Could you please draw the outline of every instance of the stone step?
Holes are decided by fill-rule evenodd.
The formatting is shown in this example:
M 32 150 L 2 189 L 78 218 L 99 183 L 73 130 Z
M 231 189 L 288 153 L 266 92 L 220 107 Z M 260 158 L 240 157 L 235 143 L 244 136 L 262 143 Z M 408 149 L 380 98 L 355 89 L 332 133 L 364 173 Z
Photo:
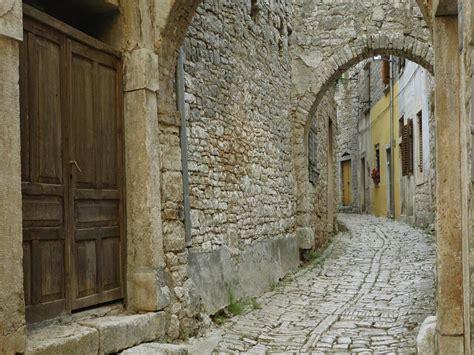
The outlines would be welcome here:
M 54 324 L 28 331 L 26 354 L 43 355 L 49 354 L 66 355 L 78 355 L 115 353 L 142 343 L 154 341 L 165 335 L 166 317 L 164 312 L 135 315 L 119 315 L 107 316 L 91 319 L 86 319 L 68 324 Z
M 188 355 L 188 351 L 185 346 L 168 344 L 152 343 L 144 344 L 129 349 L 122 352 L 121 354 L 126 355 Z

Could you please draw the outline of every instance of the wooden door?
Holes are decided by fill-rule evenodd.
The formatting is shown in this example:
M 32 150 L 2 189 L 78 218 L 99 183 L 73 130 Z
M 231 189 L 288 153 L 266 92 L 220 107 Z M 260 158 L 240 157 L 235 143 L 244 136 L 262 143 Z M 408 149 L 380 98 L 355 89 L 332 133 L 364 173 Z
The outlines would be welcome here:
M 123 223 L 122 128 L 121 63 L 116 54 L 107 53 L 96 41 L 25 5 L 24 38 L 20 51 L 21 135 L 24 267 L 25 298 L 28 322 L 33 322 L 53 317 L 62 313 L 122 298 Z
M 56 33 L 32 26 L 31 30 L 25 31 L 20 53 L 21 57 L 21 135 L 23 238 L 24 254 L 23 258 L 25 299 L 28 320 L 36 321 L 45 318 L 50 314 L 60 314 L 66 307 L 66 228 L 67 191 L 68 185 L 66 160 L 67 156 L 63 150 L 66 140 L 64 133 L 63 108 L 65 83 L 61 70 L 61 64 L 64 59 L 64 42 L 62 37 Z
M 71 113 L 71 148 L 72 189 L 71 224 L 73 237 L 72 250 L 73 310 L 112 300 L 122 297 L 120 260 L 121 256 L 120 230 L 121 210 L 121 165 L 122 157 L 120 152 L 121 140 L 118 102 L 120 101 L 119 63 L 116 59 L 88 46 L 68 39 L 70 51 Z
M 343 201 L 343 205 L 346 206 L 350 206 L 352 201 L 352 177 L 351 160 L 346 160 L 341 163 L 342 171 L 342 179 Z

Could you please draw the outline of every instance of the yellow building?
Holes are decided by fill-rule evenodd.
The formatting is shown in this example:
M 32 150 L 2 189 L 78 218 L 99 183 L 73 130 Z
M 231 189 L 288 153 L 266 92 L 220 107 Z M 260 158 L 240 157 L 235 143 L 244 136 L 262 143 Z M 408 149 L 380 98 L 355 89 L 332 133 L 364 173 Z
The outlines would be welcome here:
M 400 197 L 400 171 L 399 160 L 400 148 L 397 143 L 399 130 L 397 116 L 398 118 L 398 81 L 393 86 L 393 103 L 391 104 L 390 89 L 386 91 L 379 101 L 372 106 L 370 112 L 370 149 L 369 172 L 371 176 L 375 168 L 379 170 L 380 182 L 376 184 L 373 178 L 370 179 L 370 191 L 371 211 L 373 215 L 386 217 L 390 215 L 390 161 L 394 161 L 394 198 L 395 218 L 399 219 L 401 210 Z M 391 117 L 393 117 L 392 137 L 394 146 L 390 147 Z M 389 158 L 393 153 L 394 159 Z M 391 114 L 391 105 L 393 113 Z

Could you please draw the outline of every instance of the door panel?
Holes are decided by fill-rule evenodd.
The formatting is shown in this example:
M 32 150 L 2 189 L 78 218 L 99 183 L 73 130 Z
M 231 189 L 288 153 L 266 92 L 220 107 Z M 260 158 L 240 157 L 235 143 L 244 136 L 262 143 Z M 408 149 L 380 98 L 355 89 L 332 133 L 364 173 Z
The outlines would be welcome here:
M 65 310 L 65 207 L 65 189 L 64 185 L 62 144 L 63 138 L 63 126 L 61 120 L 61 104 L 63 84 L 60 73 L 62 54 L 62 43 L 56 35 L 38 35 L 31 32 L 25 32 L 25 41 L 21 44 L 20 99 L 21 103 L 22 173 L 22 210 L 23 216 L 24 276 L 26 311 L 27 320 L 37 320 L 59 314 Z
M 60 78 L 60 63 L 61 49 L 58 44 L 39 36 L 35 36 L 35 47 L 36 61 L 34 64 L 37 74 L 37 91 L 34 96 L 38 103 L 37 110 L 37 116 L 33 123 L 37 125 L 34 130 L 36 150 L 34 151 L 37 155 L 33 161 L 38 164 L 37 176 L 39 182 L 55 184 L 62 184 L 62 173 L 61 138 L 62 137 L 60 91 L 61 87 Z
M 94 47 L 94 39 L 90 44 L 81 37 L 81 41 L 75 39 L 64 24 L 55 27 L 56 21 L 25 6 L 24 39 L 20 48 L 21 135 L 24 274 L 25 301 L 27 310 L 27 321 L 34 322 L 53 317 L 65 312 L 122 298 L 122 286 L 123 214 L 122 141 L 120 59 Z
M 73 64 L 71 68 L 71 78 L 84 77 L 86 71 L 88 79 L 82 82 L 82 89 L 76 93 L 88 97 L 90 110 L 84 114 L 92 118 L 89 124 L 83 125 L 76 122 L 83 116 L 81 109 L 76 110 L 75 105 L 84 105 L 81 101 L 73 98 L 72 110 L 76 112 L 77 118 L 73 116 L 74 137 L 72 141 L 72 160 L 77 161 L 80 168 L 74 168 L 73 192 L 74 200 L 74 223 L 73 230 L 74 236 L 73 251 L 75 266 L 74 290 L 72 308 L 76 309 L 122 297 L 121 281 L 121 248 L 120 237 L 122 232 L 120 222 L 121 194 L 119 181 L 121 180 L 119 145 L 119 131 L 120 123 L 117 106 L 119 99 L 118 88 L 119 62 L 112 57 L 79 43 L 71 41 Z M 83 144 L 86 140 L 89 151 L 85 160 Z M 87 166 L 87 170 L 82 170 L 81 165 Z M 107 249 L 111 245 L 116 246 Z M 106 283 L 108 288 L 103 287 Z
M 77 185 L 84 188 L 90 187 L 94 187 L 95 181 L 96 167 L 94 163 L 95 159 L 94 133 L 95 135 L 93 105 L 94 99 L 93 93 L 94 73 L 93 74 L 94 65 L 93 61 L 85 57 L 73 53 L 71 68 L 72 76 L 71 80 L 72 84 L 72 125 L 73 155 L 81 171 L 77 176 Z

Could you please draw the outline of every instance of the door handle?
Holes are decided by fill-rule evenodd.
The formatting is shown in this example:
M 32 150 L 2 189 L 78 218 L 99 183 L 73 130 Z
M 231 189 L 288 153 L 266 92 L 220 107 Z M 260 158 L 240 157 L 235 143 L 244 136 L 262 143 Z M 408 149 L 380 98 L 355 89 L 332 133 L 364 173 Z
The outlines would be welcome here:
M 77 162 L 78 161 L 72 160 L 70 161 L 69 162 L 69 163 L 75 166 L 78 171 L 82 173 L 82 171 Z

